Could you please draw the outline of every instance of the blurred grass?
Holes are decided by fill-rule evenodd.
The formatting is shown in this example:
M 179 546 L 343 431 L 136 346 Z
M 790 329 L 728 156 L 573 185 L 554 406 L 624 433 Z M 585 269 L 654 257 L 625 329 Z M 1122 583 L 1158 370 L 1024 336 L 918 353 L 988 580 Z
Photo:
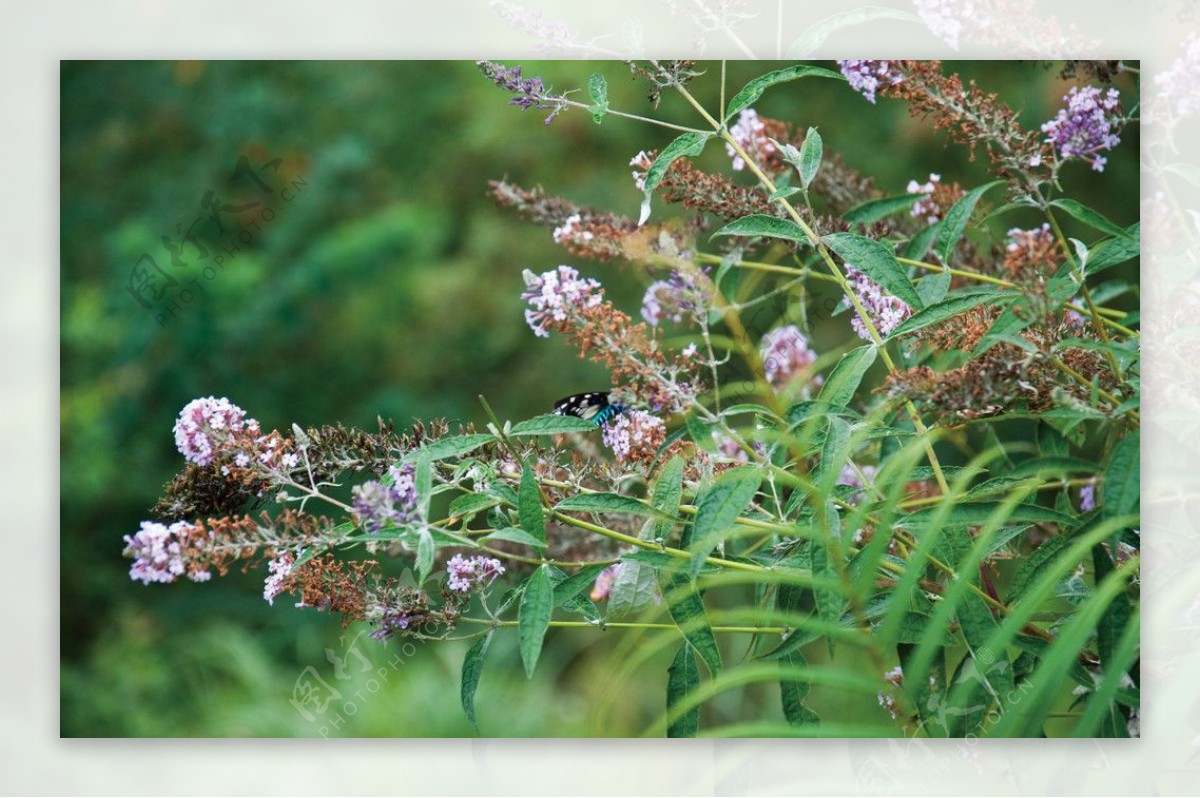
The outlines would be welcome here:
M 640 201 L 626 163 L 639 150 L 663 147 L 671 132 L 609 117 L 599 128 L 584 111 L 570 110 L 547 129 L 536 112 L 520 112 L 468 62 L 63 62 L 61 78 L 61 733 L 65 736 L 318 736 L 321 732 L 288 703 L 295 681 L 309 665 L 348 696 L 367 688 L 365 673 L 336 681 L 324 650 L 342 651 L 343 630 L 330 618 L 262 602 L 259 575 L 236 575 L 204 585 L 143 586 L 129 581 L 120 536 L 133 532 L 181 462 L 170 429 L 179 408 L 197 395 L 226 395 L 269 428 L 336 422 L 371 426 L 378 414 L 406 426 L 415 417 L 483 421 L 475 396 L 483 392 L 503 417 L 517 419 L 543 412 L 559 396 L 608 384 L 607 375 L 557 343 L 533 337 L 523 323 L 520 272 L 568 262 L 603 280 L 611 296 L 633 313 L 640 304 L 642 276 L 614 265 L 583 264 L 554 245 L 548 230 L 527 227 L 496 208 L 486 195 L 487 181 L 501 177 L 634 217 Z M 655 653 L 634 676 L 609 688 L 623 648 L 617 632 L 554 632 L 534 680 L 524 680 L 511 634 L 497 634 L 476 702 L 483 733 L 510 737 L 638 734 L 661 709 L 670 644 Z M 165 329 L 123 287 L 135 260 L 194 217 L 203 192 L 224 182 L 240 154 L 251 152 L 295 163 L 308 185 Z M 985 181 L 983 166 L 890 101 L 875 107 L 833 80 L 769 91 L 756 108 L 765 115 L 820 128 L 826 144 L 891 194 L 934 171 L 969 188 Z M 329 734 L 353 736 L 450 736 L 473 734 L 458 704 L 458 673 L 466 642 L 423 645 Z M 1036 63 L 953 65 L 1018 104 L 1029 127 L 1051 117 L 1066 87 Z M 1075 167 L 1079 195 L 1118 223 L 1128 224 L 1138 179 L 1135 157 L 1114 159 L 1103 176 Z M 580 88 L 597 67 L 607 73 L 612 107 L 654 116 L 622 64 L 526 63 L 558 90 Z M 706 721 L 782 716 L 770 687 L 750 687 L 712 702 Z M 814 690 L 813 708 L 836 707 L 846 721 L 878 722 L 877 706 L 841 707 L 839 696 Z M 717 105 L 719 64 L 693 86 L 708 107 Z M 771 65 L 730 62 L 729 92 Z M 658 115 L 685 124 L 696 122 L 681 100 L 667 95 Z M 398 650 L 363 638 L 356 645 L 379 668 Z M 817 328 L 818 345 L 845 342 L 844 317 Z M 700 161 L 707 169 L 727 169 L 723 149 L 713 146 Z M 746 639 L 723 641 L 732 656 L 745 651 Z M 681 214 L 656 200 L 656 219 Z M 1137 151 L 1134 130 L 1121 146 Z

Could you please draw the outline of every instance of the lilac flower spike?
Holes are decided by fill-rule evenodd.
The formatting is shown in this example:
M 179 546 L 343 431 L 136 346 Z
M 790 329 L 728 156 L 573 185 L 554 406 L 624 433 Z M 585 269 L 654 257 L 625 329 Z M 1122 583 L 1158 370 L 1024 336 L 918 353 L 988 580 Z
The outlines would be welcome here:
M 603 300 L 601 285 L 598 281 L 588 278 L 580 278 L 578 271 L 570 266 L 561 265 L 538 276 L 527 269 L 523 272 L 527 290 L 520 296 L 532 306 L 525 311 L 525 319 L 538 337 L 549 337 L 548 327 L 553 323 L 565 321 L 572 307 L 579 309 L 597 307 Z
M 902 75 L 892 67 L 892 62 L 885 60 L 839 60 L 838 63 L 841 71 L 853 89 L 863 94 L 866 99 L 872 103 L 876 102 L 876 92 L 879 88 L 897 84 L 903 79 Z
M 1095 87 L 1073 88 L 1064 97 L 1067 107 L 1058 111 L 1057 117 L 1043 124 L 1041 130 L 1049 134 L 1048 140 L 1063 159 L 1078 158 L 1091 164 L 1094 171 L 1103 171 L 1107 159 L 1098 155 L 1099 151 L 1112 149 L 1121 141 L 1115 131 L 1119 124 L 1119 95 L 1116 89 L 1110 88 L 1106 93 Z
M 354 512 L 363 527 L 368 533 L 375 534 L 390 524 L 399 525 L 419 520 L 419 504 L 415 484 L 415 469 L 410 463 L 389 468 L 394 483 L 389 487 L 376 479 L 355 487 L 352 491 Z
M 222 448 L 235 441 L 239 433 L 245 431 L 251 434 L 257 434 L 259 430 L 258 422 L 253 419 L 246 419 L 246 412 L 223 397 L 210 397 L 194 399 L 183 408 L 174 426 L 175 441 L 178 449 L 188 461 L 203 466 L 208 465 L 214 461 Z
M 783 389 L 793 378 L 810 369 L 817 356 L 810 346 L 807 338 L 796 325 L 785 325 L 769 332 L 763 337 L 760 347 L 760 354 L 763 362 L 765 378 L 778 390 Z M 821 379 L 818 374 L 813 380 L 813 384 L 820 385 Z
M 912 314 L 912 308 L 902 300 L 888 293 L 880 286 L 863 273 L 847 263 L 846 278 L 851 288 L 863 306 L 880 336 L 886 336 Z M 871 336 L 861 318 L 855 312 L 851 321 L 853 328 L 860 338 L 871 342 Z

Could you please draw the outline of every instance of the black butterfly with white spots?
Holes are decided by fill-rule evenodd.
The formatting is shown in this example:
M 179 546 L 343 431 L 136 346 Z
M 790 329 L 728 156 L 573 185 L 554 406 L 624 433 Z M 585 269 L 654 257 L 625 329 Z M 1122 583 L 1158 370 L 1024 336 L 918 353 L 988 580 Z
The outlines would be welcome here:
M 575 394 L 559 400 L 555 404 L 553 414 L 574 416 L 586 420 L 592 420 L 598 427 L 625 412 L 627 408 L 619 403 L 613 403 L 609 401 L 610 392 L 606 391 Z

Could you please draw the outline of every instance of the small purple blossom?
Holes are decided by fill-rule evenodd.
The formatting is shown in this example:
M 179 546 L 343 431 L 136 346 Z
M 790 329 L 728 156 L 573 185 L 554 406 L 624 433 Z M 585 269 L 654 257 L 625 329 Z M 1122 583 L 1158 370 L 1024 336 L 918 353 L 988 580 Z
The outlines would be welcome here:
M 1121 140 L 1115 131 L 1119 124 L 1119 93 L 1113 87 L 1104 92 L 1098 88 L 1089 86 L 1082 89 L 1074 86 L 1064 98 L 1068 106 L 1058 111 L 1057 117 L 1043 124 L 1041 130 L 1049 134 L 1048 142 L 1052 143 L 1061 157 L 1065 159 L 1075 157 L 1090 163 L 1094 171 L 1103 171 L 1107 160 L 1096 153 L 1114 148 Z
M 654 281 L 648 288 L 644 296 L 641 313 L 644 319 L 653 326 L 657 326 L 665 317 L 676 323 L 682 323 L 687 315 L 696 318 L 707 313 L 708 296 L 697 282 L 694 275 L 673 270 L 668 280 Z
M 235 442 L 240 433 L 257 434 L 259 428 L 257 420 L 246 418 L 246 412 L 223 397 L 209 397 L 194 399 L 183 408 L 173 428 L 177 447 L 187 460 L 205 467 L 213 462 L 224 448 Z
M 381 480 L 373 480 L 352 488 L 353 510 L 363 528 L 374 535 L 390 524 L 399 525 L 419 520 L 419 503 L 415 485 L 415 468 L 407 463 L 389 468 L 392 484 L 387 486 Z
M 380 627 L 369 634 L 371 638 L 378 641 L 385 641 L 395 634 L 397 630 L 407 630 L 415 616 L 405 608 L 384 607 L 379 621 Z
M 290 573 L 295 561 L 295 556 L 289 551 L 284 550 L 273 559 L 268 562 L 268 569 L 269 573 L 264 584 L 263 597 L 269 604 L 273 605 L 275 597 L 277 597 L 284 581 Z
M 838 64 L 842 73 L 847 79 L 851 88 L 863 94 L 866 99 L 872 103 L 876 102 L 876 92 L 879 88 L 897 84 L 903 80 L 903 76 L 891 66 L 893 62 L 885 60 L 838 60 Z
M 760 165 L 777 149 L 765 132 L 765 126 L 754 109 L 747 108 L 741 111 L 737 122 L 729 130 L 730 135 L 744 151 Z M 727 152 L 732 159 L 732 167 L 736 172 L 745 169 L 746 163 L 730 143 L 725 144 Z
M 497 577 L 506 571 L 498 559 L 481 556 L 467 558 L 457 554 L 447 562 L 447 586 L 452 591 L 462 593 L 486 586 Z
M 565 97 L 550 94 L 540 78 L 522 78 L 520 65 L 509 69 L 498 63 L 487 61 L 478 61 L 477 65 L 487 79 L 514 95 L 509 104 L 526 110 L 533 108 L 552 111 L 543 123 L 548 125 L 568 106 Z
M 769 332 L 763 336 L 760 346 L 760 353 L 767 381 L 778 390 L 783 390 L 794 378 L 806 374 L 811 368 L 817 356 L 810 346 L 807 338 L 796 325 L 785 325 Z M 823 379 L 816 374 L 812 379 L 813 385 L 820 385 Z
M 665 442 L 666 434 L 665 425 L 661 419 L 645 411 L 633 409 L 627 411 L 605 425 L 602 430 L 602 438 L 605 445 L 613 451 L 617 461 L 623 463 L 633 461 L 647 462 L 653 458 L 658 448 Z
M 910 216 L 914 218 L 923 218 L 927 224 L 933 225 L 941 219 L 941 209 L 933 199 L 932 194 L 941 179 L 940 174 L 930 173 L 929 181 L 924 184 L 920 184 L 915 180 L 910 180 L 906 190 L 908 194 L 924 194 L 928 195 L 917 201 L 910 210 Z
M 526 289 L 520 297 L 532 306 L 525 311 L 525 318 L 531 329 L 540 337 L 549 337 L 548 329 L 553 323 L 566 321 L 571 310 L 595 307 L 602 303 L 603 293 L 600 282 L 589 278 L 580 278 L 578 271 L 570 266 L 561 265 L 538 276 L 526 268 L 523 273 Z
M 1088 512 L 1096 508 L 1095 483 L 1082 486 L 1079 493 L 1079 508 L 1080 512 Z
M 173 522 L 169 527 L 161 523 L 143 520 L 140 530 L 133 535 L 124 536 L 126 547 L 125 554 L 136 558 L 130 569 L 130 579 L 147 585 L 153 582 L 170 583 L 185 574 L 193 581 L 204 582 L 211 578 L 211 571 L 196 567 L 188 569 L 188 551 L 203 546 L 203 539 L 196 536 L 198 526 L 184 521 Z
M 608 599 L 618 574 L 622 566 L 620 562 L 607 567 L 596 576 L 589 598 L 593 601 L 598 601 Z
M 961 36 L 983 30 L 992 24 L 992 19 L 987 13 L 985 4 L 976 0 L 915 0 L 916 9 L 921 19 L 933 33 L 945 41 L 955 50 L 959 50 L 959 40 Z
M 902 300 L 885 292 L 883 288 L 865 274 L 847 264 L 846 278 L 855 295 L 863 306 L 880 336 L 885 337 L 902 322 L 912 314 L 912 308 Z M 852 326 L 861 339 L 872 341 L 871 335 L 859 315 L 855 312 L 851 320 Z

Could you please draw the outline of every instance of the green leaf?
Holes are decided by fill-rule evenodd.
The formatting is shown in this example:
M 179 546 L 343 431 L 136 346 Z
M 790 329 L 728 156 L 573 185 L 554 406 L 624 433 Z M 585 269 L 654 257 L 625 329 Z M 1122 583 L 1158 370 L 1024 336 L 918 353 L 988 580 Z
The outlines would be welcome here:
M 922 260 L 925 256 L 942 227 L 943 223 L 940 219 L 938 222 L 917 232 L 906 244 L 902 253 L 902 257 L 912 260 Z
M 666 704 L 668 713 L 688 694 L 699 687 L 699 670 L 691 645 L 685 641 L 679 648 L 668 671 L 667 698 Z M 673 738 L 686 738 L 695 737 L 699 728 L 700 706 L 696 705 L 679 715 L 668 727 L 667 736 Z
M 449 515 L 453 518 L 461 517 L 468 519 L 477 513 L 495 506 L 500 503 L 497 498 L 483 493 L 470 493 L 459 496 L 449 504 Z
M 415 561 L 418 585 L 423 583 L 431 570 L 433 565 L 435 548 L 433 538 L 428 528 L 421 528 L 418 533 L 418 543 Z
M 585 589 L 589 589 L 594 583 L 599 574 L 606 569 L 607 565 L 594 565 L 582 568 L 578 572 L 554 585 L 554 600 L 555 606 L 562 606 L 579 596 Z
M 944 299 L 950 288 L 952 280 L 952 276 L 949 271 L 936 272 L 921 279 L 917 284 L 917 290 L 922 300 L 927 307 L 940 302 Z
M 682 572 L 663 569 L 658 572 L 661 592 L 672 619 L 706 665 L 714 677 L 722 670 L 720 652 L 706 614 L 702 600 L 696 590 L 695 582 Z
M 555 511 L 580 511 L 602 513 L 624 513 L 644 516 L 663 517 L 654 507 L 631 497 L 610 493 L 593 493 L 571 496 L 563 500 L 555 507 Z
M 816 127 L 809 127 L 800 150 L 800 163 L 798 169 L 803 187 L 807 190 L 817 173 L 823 157 L 823 143 Z
M 898 263 L 891 247 L 873 239 L 853 233 L 834 233 L 822 237 L 822 241 L 849 265 L 862 272 L 895 296 L 916 309 L 923 307 L 923 303 L 908 277 L 905 268 Z
M 1087 269 L 1089 275 L 1094 275 L 1105 269 L 1118 265 L 1140 255 L 1140 223 L 1135 223 L 1124 230 L 1124 235 L 1107 239 L 1092 247 Z
M 554 591 L 546 565 L 541 565 L 531 576 L 526 583 L 520 603 L 518 614 L 518 627 L 519 647 L 527 678 L 531 677 L 534 671 L 542 649 L 544 637 L 549 625 L 554 605 Z
M 789 240 L 807 243 L 809 239 L 801 228 L 793 221 L 763 214 L 752 214 L 732 221 L 713 233 L 710 238 L 721 236 L 757 236 Z
M 831 33 L 844 28 L 883 19 L 891 19 L 915 23 L 919 26 L 923 24 L 920 18 L 913 14 L 888 7 L 869 5 L 832 15 L 808 26 L 788 48 L 786 54 L 787 58 L 808 58 L 813 56 Z
M 596 123 L 600 124 L 608 111 L 607 84 L 604 76 L 599 73 L 595 73 L 590 76 L 588 86 L 593 103 L 588 109 Z
M 791 725 L 804 725 L 818 722 L 817 716 L 809 709 L 802 704 L 809 692 L 809 686 L 806 682 L 788 678 L 781 675 L 780 682 L 781 702 L 784 715 Z M 781 673 L 786 673 L 797 668 L 803 669 L 807 667 L 807 661 L 799 650 L 795 650 L 779 660 Z
M 852 400 L 866 372 L 874 362 L 878 351 L 874 344 L 868 344 L 850 351 L 841 358 L 823 385 L 816 400 L 834 406 L 845 406 Z
M 505 541 L 540 549 L 544 549 L 547 545 L 546 541 L 537 539 L 525 530 L 514 527 L 505 527 L 489 533 L 483 540 L 488 541 Z
M 1125 229 L 1113 223 L 1097 211 L 1073 199 L 1067 198 L 1060 198 L 1049 202 L 1051 206 L 1060 208 L 1079 221 L 1095 229 L 1115 237 L 1129 237 Z
M 998 180 L 987 183 L 968 192 L 955 203 L 946 213 L 936 240 L 936 251 L 942 262 L 948 265 L 955 246 L 964 233 L 968 222 L 980 198 L 990 189 L 1004 182 Z
M 737 518 L 757 493 L 764 472 L 756 467 L 743 467 L 727 470 L 709 487 L 698 495 L 696 502 L 696 513 L 693 524 L 691 573 L 695 574 L 706 559 L 731 530 Z
M 768 200 L 774 202 L 782 199 L 786 199 L 796 194 L 801 193 L 802 188 L 794 186 L 784 186 L 778 188 L 769 195 Z
M 665 147 L 647 171 L 644 183 L 644 195 L 639 222 L 639 226 L 649 218 L 652 193 L 661 182 L 673 162 L 682 157 L 695 157 L 701 154 L 707 142 L 712 138 L 713 134 L 688 132 L 682 134 Z
M 653 604 L 658 598 L 656 571 L 653 568 L 636 562 L 621 562 L 609 593 L 606 619 L 615 620 Z
M 820 463 L 814 474 L 814 479 L 824 492 L 831 491 L 842 470 L 850 454 L 850 426 L 846 421 L 834 415 L 830 415 L 823 445 Z
M 485 659 L 494 631 L 490 630 L 469 648 L 464 658 L 461 676 L 460 699 L 466 718 L 479 734 L 474 705 L 474 699 L 482 672 Z
M 956 294 L 924 308 L 907 319 L 894 329 L 888 337 L 888 340 L 946 321 L 962 313 L 983 305 L 1012 301 L 1017 295 L 1013 292 L 983 290 L 965 294 Z
M 838 80 L 846 80 L 840 73 L 818 67 L 800 64 L 773 71 L 751 80 L 730 99 L 723 121 L 727 121 L 740 111 L 754 104 L 768 87 L 807 76 L 832 78 Z
M 1049 456 L 1036 458 L 1022 462 L 1011 471 L 1008 476 L 1013 477 L 1025 477 L 1041 475 L 1055 475 L 1076 472 L 1094 473 L 1100 470 L 1097 464 L 1087 460 L 1061 456 Z
M 513 437 L 532 435 L 546 435 L 590 432 L 596 430 L 596 425 L 591 421 L 572 416 L 552 414 L 547 414 L 514 424 L 508 434 Z
M 894 214 L 909 210 L 924 195 L 918 194 L 906 194 L 868 201 L 856 206 L 843 214 L 844 221 L 852 225 L 857 224 L 865 226 Z
M 542 497 L 535 477 L 529 467 L 524 466 L 518 494 L 518 515 L 522 526 L 527 533 L 544 546 L 546 542 L 546 531 Z
M 1137 514 L 1140 500 L 1140 433 L 1130 432 L 1116 444 L 1109 459 L 1101 492 L 1101 511 L 1107 517 Z
M 477 449 L 486 444 L 494 441 L 495 437 L 490 434 L 470 434 L 440 439 L 415 450 L 409 452 L 402 458 L 402 462 L 412 462 L 417 461 L 421 458 L 428 458 L 431 462 L 435 462 L 451 458 L 460 457 Z
M 417 463 L 414 476 L 414 488 L 418 501 L 418 509 L 419 519 L 428 520 L 430 504 L 433 492 L 432 487 L 432 463 L 428 457 L 421 457 Z
M 1001 506 L 1002 502 L 959 502 L 949 510 L 942 520 L 942 526 L 949 528 L 985 524 L 994 511 Z M 1073 527 L 1078 519 L 1051 509 L 1031 504 L 1017 504 L 1002 520 L 1002 524 L 1047 522 L 1056 523 L 1065 528 Z M 925 529 L 933 519 L 939 508 L 935 507 L 916 511 L 910 514 L 899 516 L 896 525 L 913 532 Z
M 682 495 L 682 478 L 684 466 L 681 456 L 675 455 L 661 469 L 653 487 L 651 501 L 653 505 L 664 517 L 652 520 L 647 530 L 647 536 L 653 540 L 667 539 L 677 523 L 671 520 L 678 516 Z
M 837 584 L 839 579 L 838 570 L 833 559 L 835 555 L 829 544 L 840 535 L 840 518 L 836 507 L 831 501 L 825 503 L 826 533 L 819 538 L 812 541 L 811 552 L 813 578 L 820 580 L 814 587 L 813 594 L 820 618 L 829 624 L 838 624 L 846 610 L 847 598 L 842 592 L 831 586 Z M 833 649 L 834 640 L 832 636 L 827 635 L 827 641 L 831 654 Z
M 1028 555 L 1024 557 L 1012 581 L 1007 598 L 1007 603 L 1013 604 L 1020 600 L 1028 588 L 1036 582 L 1041 574 L 1065 551 L 1069 550 L 1074 541 L 1071 535 L 1059 535 L 1044 542 Z

